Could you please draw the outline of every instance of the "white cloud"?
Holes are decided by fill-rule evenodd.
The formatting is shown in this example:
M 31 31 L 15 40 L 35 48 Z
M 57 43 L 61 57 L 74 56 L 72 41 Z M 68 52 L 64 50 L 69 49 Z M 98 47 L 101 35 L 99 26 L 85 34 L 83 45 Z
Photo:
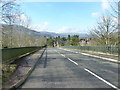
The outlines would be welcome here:
M 118 18 L 113 18 L 113 21 L 116 23 L 118 23 Z
M 48 24 L 48 22 L 46 20 L 43 24 L 45 25 L 43 26 L 47 26 Z
M 94 17 L 99 17 L 100 15 L 100 13 L 98 12 L 94 12 L 90 14 Z
M 64 26 L 59 28 L 52 28 L 52 27 L 50 27 L 49 25 L 46 25 L 47 23 L 45 24 L 45 22 L 42 23 L 42 24 L 35 24 L 31 26 L 31 29 L 36 30 L 36 31 L 47 31 L 47 32 L 55 32 L 55 33 L 83 33 L 83 32 L 81 32 L 81 30 L 84 30 L 84 32 L 86 32 L 86 30 L 79 27 L 70 27 L 70 26 Z M 43 26 L 44 23 L 45 25 Z M 45 25 L 46 25 L 46 26 Z
M 48 31 L 49 25 L 50 24 L 46 21 L 42 22 L 44 23 L 37 24 L 33 24 L 31 25 L 31 29 L 38 31 Z
M 80 33 L 80 28 L 71 27 L 67 26 L 64 26 L 60 28 L 55 32 L 60 33 Z
M 67 32 L 71 32 L 73 28 L 66 26 L 61 27 L 63 28 L 58 29 L 58 32 L 66 33 Z
M 23 13 L 22 15 L 21 13 L 20 18 L 22 21 L 26 21 L 27 19 L 27 18 Z
M 18 19 L 20 19 L 22 21 L 26 21 L 27 20 L 27 16 L 24 15 L 26 14 L 17 15 L 16 13 L 14 16 Z
M 110 4 L 109 4 L 108 0 L 102 0 L 102 4 L 101 5 L 103 10 L 109 9 L 110 8 Z

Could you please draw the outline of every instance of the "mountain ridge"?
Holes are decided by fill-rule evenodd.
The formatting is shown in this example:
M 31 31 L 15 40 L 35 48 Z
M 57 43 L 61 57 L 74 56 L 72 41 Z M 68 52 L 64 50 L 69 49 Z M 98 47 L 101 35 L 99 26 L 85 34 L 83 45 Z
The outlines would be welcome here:
M 59 33 L 44 31 L 36 31 L 32 29 L 29 29 L 23 26 L 14 25 L 10 25 L 2 24 L 3 27 L 7 27 L 8 28 L 12 26 L 14 27 L 14 31 L 18 30 L 19 31 L 27 33 L 32 36 L 37 37 L 49 37 L 47 38 L 52 37 L 57 37 L 58 36 L 63 37 L 67 37 L 69 35 L 73 36 L 74 35 L 79 35 L 80 38 L 88 38 L 89 36 L 85 33 Z M 19 30 L 18 28 L 19 26 Z

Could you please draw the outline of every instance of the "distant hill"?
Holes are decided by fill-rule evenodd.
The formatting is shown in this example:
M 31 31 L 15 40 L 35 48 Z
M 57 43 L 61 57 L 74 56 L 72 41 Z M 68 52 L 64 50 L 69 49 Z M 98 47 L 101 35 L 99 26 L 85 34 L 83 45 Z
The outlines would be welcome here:
M 22 32 L 28 33 L 28 34 L 33 36 L 36 37 L 58 37 L 56 36 L 67 37 L 69 35 L 73 36 L 74 35 L 79 35 L 80 38 L 88 38 L 89 36 L 85 33 L 59 33 L 49 32 L 43 31 L 39 32 L 34 30 L 28 29 L 22 26 L 20 26 L 14 25 L 14 27 L 13 31 L 16 31 L 16 28 L 20 27 L 19 28 L 18 30 Z M 10 26 L 3 24 L 3 27 L 8 28 L 10 28 Z
M 59 35 L 63 37 L 67 37 L 69 35 L 73 36 L 74 35 L 79 35 L 80 38 L 88 38 L 89 36 L 85 33 L 60 33 Z
M 30 34 L 37 37 L 55 37 L 60 36 L 56 33 L 50 32 L 42 32 L 44 31 L 40 32 L 33 30 L 29 30 L 29 34 Z
M 69 35 L 73 36 L 74 35 L 79 35 L 80 38 L 86 38 L 90 37 L 86 34 L 82 33 L 83 34 L 79 33 L 60 33 L 48 32 L 44 31 L 46 32 L 43 31 L 39 32 L 34 30 L 30 30 L 29 33 L 32 35 L 39 37 L 45 37 L 43 36 L 48 37 L 57 37 L 58 36 L 63 37 L 67 37 Z

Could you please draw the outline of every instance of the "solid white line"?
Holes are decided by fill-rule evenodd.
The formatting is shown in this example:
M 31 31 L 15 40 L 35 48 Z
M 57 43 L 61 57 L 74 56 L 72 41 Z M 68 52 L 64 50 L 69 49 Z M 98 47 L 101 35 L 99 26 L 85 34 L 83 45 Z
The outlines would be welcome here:
M 93 57 L 102 59 L 110 61 L 116 62 L 120 63 L 120 61 L 114 59 L 102 57 L 98 56 L 85 53 L 80 53 L 80 54 L 88 56 L 92 56 Z M 80 52 L 76 52 L 70 50 L 59 48 L 66 51 L 74 52 L 74 53 L 78 53 Z
M 118 89 L 116 90 L 120 90 L 120 89 L 107 81 L 94 73 L 91 71 L 85 68 L 83 69 L 88 72 L 100 80 L 104 82 L 108 85 L 112 87 L 113 88 Z
M 69 58 L 67 58 L 67 59 L 77 65 L 79 64 L 77 63 L 71 59 Z
M 83 69 L 97 78 L 105 83 L 113 88 L 117 90 L 120 90 L 119 88 L 107 81 L 96 74 L 89 70 L 85 68 Z M 67 58 L 67 59 L 77 65 L 79 64 L 69 58 Z M 70 49 L 69 51 L 71 52 Z M 61 54 L 62 55 L 63 57 L 63 54 Z M 68 51 L 67 49 L 66 51 Z M 65 56 L 66 55 L 64 55 L 64 56 Z
M 119 61 L 114 59 L 108 58 L 97 56 L 84 53 L 81 53 L 81 54 L 94 57 L 107 60 L 115 62 L 119 62 Z
M 96 74 L 89 70 L 85 68 L 83 69 L 97 78 L 105 83 L 113 88 L 117 90 L 120 90 L 119 88 L 107 81 Z M 79 64 L 69 58 L 67 58 L 67 59 L 77 65 Z M 65 57 L 65 55 L 61 54 L 61 55 Z M 58 53 L 60 54 L 59 51 Z

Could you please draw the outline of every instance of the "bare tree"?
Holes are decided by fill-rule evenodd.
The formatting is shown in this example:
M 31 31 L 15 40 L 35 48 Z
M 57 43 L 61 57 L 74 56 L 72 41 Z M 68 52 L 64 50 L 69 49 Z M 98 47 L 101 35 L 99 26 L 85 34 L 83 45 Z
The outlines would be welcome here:
M 7 36 L 9 39 L 10 37 L 9 44 L 10 42 L 9 47 L 10 47 L 14 46 L 11 44 L 15 44 L 13 42 L 14 37 L 13 39 L 14 34 L 13 36 L 14 31 L 13 28 L 14 30 L 13 25 L 15 25 L 19 24 L 19 19 L 18 21 L 19 18 L 17 17 L 21 15 L 21 12 L 18 4 L 14 2 L 17 0 L 4 0 L 6 1 L 2 1 L 2 7 L 1 5 L 2 11 L 2 20 L 5 24 L 10 25 L 10 28 L 8 30 L 10 31 L 9 34 L 5 34 L 5 35 L 9 35 L 9 37 Z
M 120 37 L 120 30 L 119 32 L 120 26 L 120 22 L 119 24 L 120 20 L 120 0 L 108 0 L 110 4 L 111 10 L 109 11 L 110 15 L 115 19 L 113 20 L 116 20 L 117 34 L 118 35 L 116 35 L 112 38 L 118 39 L 118 42 L 116 43 L 120 43 L 120 39 L 119 41 Z M 116 36 L 117 36 L 117 37 L 116 38 Z
M 17 22 L 17 17 L 15 16 L 20 16 L 20 14 L 21 14 L 19 5 L 15 3 L 15 0 L 13 1 L 10 0 L 2 2 L 2 21 L 9 25 L 16 24 Z
M 119 11 L 120 5 L 119 6 L 120 2 L 117 0 L 108 0 L 109 4 L 111 8 L 111 10 L 109 12 L 111 15 L 112 16 L 115 18 L 118 18 L 118 13 L 120 13 Z
M 24 25 L 26 28 L 30 29 L 31 22 L 31 18 L 27 16 L 26 15 L 26 19 L 24 21 Z
M 2 5 L 0 9 L 2 9 L 2 20 L 4 23 L 2 26 L 2 45 L 3 47 L 7 47 L 11 48 L 12 46 L 12 48 L 17 47 L 23 47 L 34 46 L 38 46 L 45 45 L 46 43 L 46 38 L 42 38 L 33 36 L 29 34 L 29 30 L 31 30 L 27 28 L 30 28 L 31 20 L 29 17 L 22 12 L 21 11 L 19 5 L 14 2 L 17 0 L 3 0 L 1 5 Z
M 117 29 L 116 25 L 112 17 L 110 16 L 102 16 L 97 23 L 97 25 L 93 30 L 92 28 L 91 34 L 94 38 L 94 39 L 97 43 L 99 45 L 108 45 L 106 46 L 110 45 L 114 45 L 115 43 L 116 42 L 111 39 L 113 39 Z

